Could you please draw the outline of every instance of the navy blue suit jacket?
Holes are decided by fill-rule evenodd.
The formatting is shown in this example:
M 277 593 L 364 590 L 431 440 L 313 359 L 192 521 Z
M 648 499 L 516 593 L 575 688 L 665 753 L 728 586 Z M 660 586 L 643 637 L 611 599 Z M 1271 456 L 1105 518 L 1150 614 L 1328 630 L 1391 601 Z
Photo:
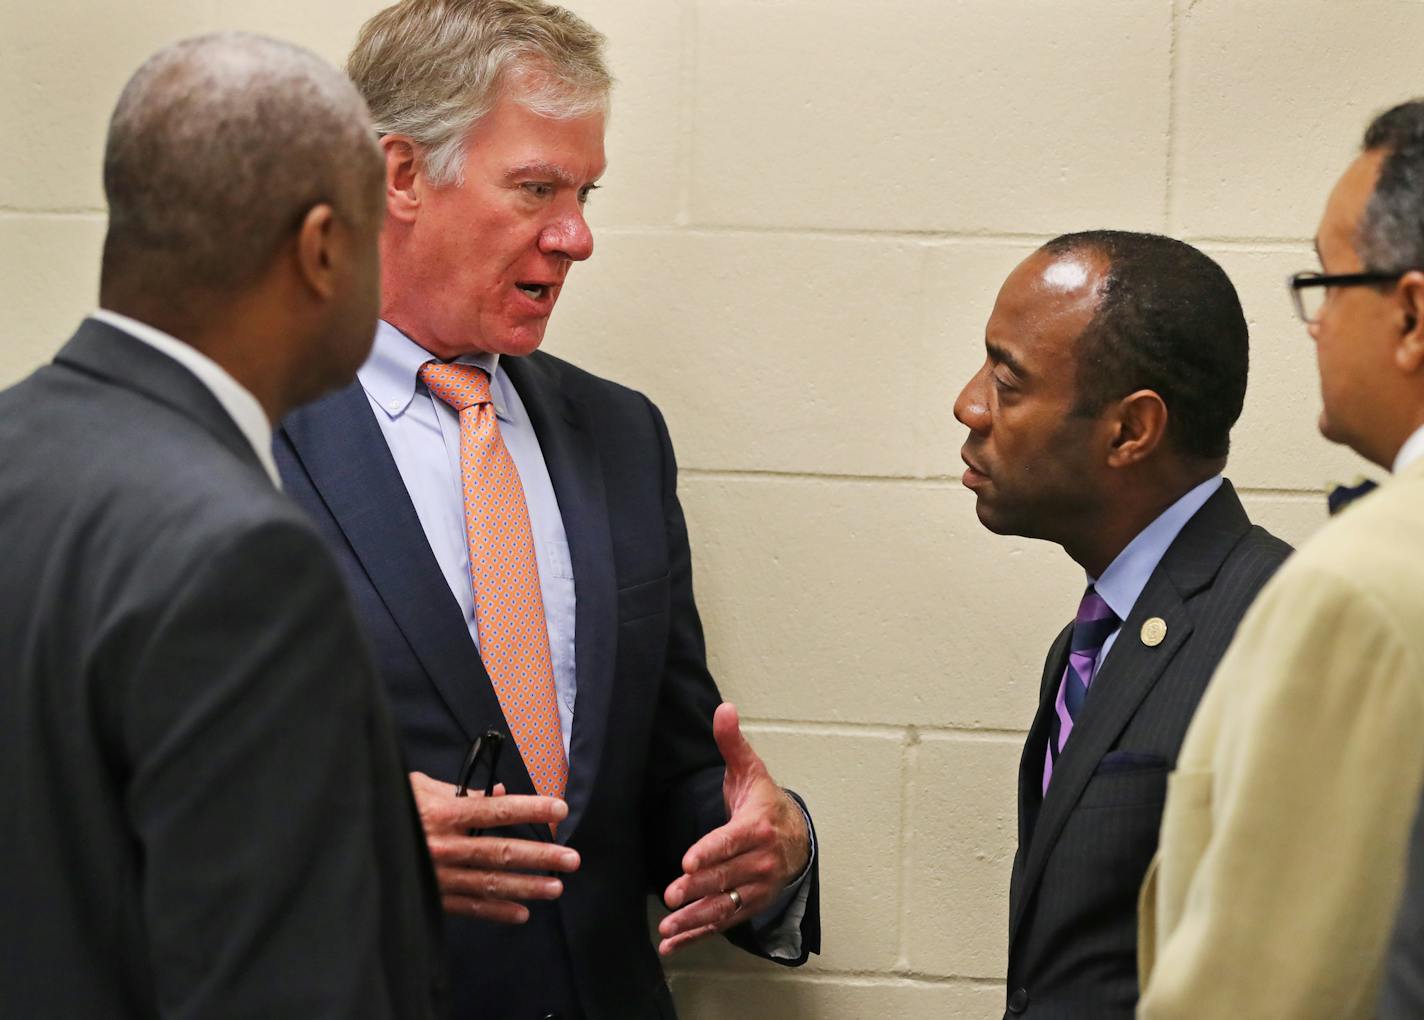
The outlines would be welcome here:
M 711 734 L 711 716 L 721 697 L 706 667 L 703 634 L 693 597 L 690 556 L 671 445 L 660 413 L 644 396 L 542 353 L 500 360 L 529 412 L 549 471 L 570 546 L 576 593 L 576 666 L 578 679 L 567 794 L 570 811 L 556 838 L 580 851 L 583 864 L 556 903 L 531 905 L 530 923 L 517 927 L 447 917 L 457 1017 L 635 1019 L 675 1015 L 646 922 L 647 899 L 679 874 L 681 856 L 701 835 L 726 821 L 721 791 L 723 764 Z M 310 512 L 341 560 L 389 694 L 411 768 L 453 782 L 471 739 L 491 726 L 508 733 L 495 693 L 429 545 L 365 394 L 358 383 L 287 418 L 274 444 L 287 492 Z M 497 775 L 513 794 L 534 792 L 514 745 L 507 744 Z M 814 874 L 803 930 L 803 950 L 819 949 L 819 918 Z M 521 837 L 550 839 L 545 827 L 524 827 Z M 743 930 L 732 939 L 755 952 Z

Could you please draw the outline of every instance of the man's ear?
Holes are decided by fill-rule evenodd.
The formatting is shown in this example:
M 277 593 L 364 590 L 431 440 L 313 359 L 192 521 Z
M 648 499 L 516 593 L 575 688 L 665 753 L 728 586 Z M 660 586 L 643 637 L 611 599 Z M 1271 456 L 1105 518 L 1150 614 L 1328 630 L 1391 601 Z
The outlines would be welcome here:
M 1155 391 L 1143 389 L 1132 393 L 1122 398 L 1112 406 L 1113 428 L 1108 457 L 1109 466 L 1119 468 L 1142 462 L 1154 452 L 1164 439 L 1168 420 L 1168 410 L 1164 401 Z
M 299 274 L 304 284 L 321 300 L 329 300 L 336 291 L 338 252 L 334 249 L 337 243 L 334 210 L 329 204 L 321 203 L 310 208 L 303 219 L 297 235 L 296 252 Z
M 421 153 L 414 141 L 407 136 L 392 133 L 380 138 L 380 145 L 385 159 L 386 181 L 386 206 L 388 216 L 400 221 L 409 222 L 415 220 L 420 204 L 423 179 Z
M 1400 336 L 1395 349 L 1396 365 L 1407 374 L 1417 374 L 1424 368 L 1424 271 L 1412 270 L 1403 275 L 1396 287 L 1396 297 L 1400 319 Z

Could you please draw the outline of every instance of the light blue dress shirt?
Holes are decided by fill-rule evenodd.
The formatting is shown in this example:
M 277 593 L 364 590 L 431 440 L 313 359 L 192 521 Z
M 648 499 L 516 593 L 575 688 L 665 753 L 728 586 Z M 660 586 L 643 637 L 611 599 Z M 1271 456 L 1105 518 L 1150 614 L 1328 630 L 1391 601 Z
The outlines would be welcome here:
M 434 356 L 384 320 L 379 323 L 371 355 L 357 373 L 445 580 L 460 607 L 473 642 L 480 646 L 462 498 L 459 413 L 429 392 L 417 373 Z M 547 625 L 565 755 L 569 754 L 577 691 L 575 659 L 575 586 L 567 538 L 557 500 L 538 439 L 524 405 L 495 354 L 475 354 L 454 359 L 490 372 L 491 395 L 502 438 L 520 477 L 529 514 Z M 801 951 L 800 923 L 808 903 L 807 868 L 772 905 L 751 919 L 764 950 L 776 958 L 795 958 Z M 812 833 L 811 862 L 817 850 Z
M 463 614 L 472 640 L 478 649 L 479 642 L 461 487 L 459 412 L 431 394 L 417 376 L 422 365 L 432 360 L 432 355 L 388 323 L 380 321 L 371 355 L 357 375 L 369 400 L 442 573 Z M 524 405 L 495 354 L 476 354 L 455 359 L 460 363 L 474 365 L 490 372 L 492 399 L 502 438 L 520 476 L 528 509 L 544 607 L 565 755 L 569 752 L 577 690 L 575 662 L 575 587 L 567 538 L 555 494 L 538 440 Z
M 1089 576 L 1088 581 L 1122 622 L 1127 619 L 1151 576 L 1172 543 L 1185 525 L 1221 486 L 1223 478 L 1217 474 L 1188 491 L 1134 538 L 1118 555 L 1097 580 Z M 1103 663 L 1121 631 L 1121 625 L 1106 640 L 1097 658 L 1095 669 Z

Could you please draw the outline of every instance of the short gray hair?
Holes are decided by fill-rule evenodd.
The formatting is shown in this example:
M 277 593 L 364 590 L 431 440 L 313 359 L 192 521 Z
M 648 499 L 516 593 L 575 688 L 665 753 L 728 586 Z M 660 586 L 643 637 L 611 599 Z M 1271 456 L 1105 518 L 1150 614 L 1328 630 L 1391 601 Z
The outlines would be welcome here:
M 568 10 L 536 0 L 402 0 L 371 18 L 363 27 L 347 63 L 347 71 L 367 101 L 379 134 L 406 134 L 421 147 L 427 177 L 438 186 L 456 184 L 461 181 L 465 141 L 470 131 L 507 91 L 523 105 L 545 116 L 568 119 L 606 111 L 613 81 L 603 57 L 604 36 Z
M 257 279 L 312 205 L 325 202 L 352 224 L 370 224 L 383 208 L 383 163 L 363 101 L 347 78 L 308 50 L 280 41 L 248 33 L 224 32 L 185 39 L 158 52 L 138 69 L 123 89 L 111 119 L 104 158 L 104 184 L 109 206 L 100 296 L 160 296 L 170 306 L 205 295 L 236 293 Z

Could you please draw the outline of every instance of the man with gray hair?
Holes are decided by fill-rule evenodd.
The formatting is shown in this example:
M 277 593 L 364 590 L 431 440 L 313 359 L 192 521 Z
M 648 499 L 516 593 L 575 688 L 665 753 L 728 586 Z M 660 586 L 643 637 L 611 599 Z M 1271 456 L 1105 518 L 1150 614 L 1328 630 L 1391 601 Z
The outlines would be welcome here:
M 1160 849 L 1141 896 L 1139 951 L 1144 985 L 1138 1015 L 1145 1020 L 1269 1017 L 1329 1020 L 1375 1017 L 1389 934 L 1402 888 L 1410 830 L 1424 780 L 1424 455 L 1424 102 L 1415 101 L 1378 116 L 1328 199 L 1314 239 L 1321 270 L 1297 273 L 1290 283 L 1295 306 L 1315 344 L 1322 398 L 1321 433 L 1393 473 L 1388 481 L 1344 510 L 1285 563 L 1244 618 L 1188 729 L 1163 809 Z
M 219 34 L 181 41 L 150 58 L 126 85 L 112 117 L 103 167 L 110 212 L 97 310 L 50 363 L 0 397 L 0 531 L 6 538 L 0 593 L 0 811 L 0 1010 L 8 1017 L 431 1018 L 445 1013 L 435 886 L 385 703 L 335 565 L 305 516 L 278 492 L 269 424 L 296 406 L 348 381 L 369 350 L 377 308 L 381 160 L 361 97 L 337 71 L 298 47 L 248 34 Z
M 382 322 L 357 384 L 288 418 L 276 439 L 277 457 L 288 491 L 311 511 L 344 566 L 394 705 L 445 903 L 458 1017 L 623 1019 L 668 1018 L 674 1009 L 647 931 L 646 894 L 659 893 L 674 912 L 661 921 L 662 954 L 723 929 L 740 946 L 788 965 L 803 962 L 820 940 L 813 839 L 802 805 L 773 782 L 708 673 L 672 448 L 660 413 L 646 398 L 537 350 L 570 268 L 594 251 L 583 207 L 604 171 L 604 131 L 610 85 L 599 33 L 566 10 L 532 0 L 403 0 L 366 23 L 347 67 L 371 107 L 386 161 L 386 225 L 382 234 Z M 477 764 L 472 780 L 566 801 L 569 816 L 552 829 L 531 815 L 499 834 L 471 836 L 456 813 L 455 786 L 471 740 L 491 729 L 509 737 L 496 771 Z

